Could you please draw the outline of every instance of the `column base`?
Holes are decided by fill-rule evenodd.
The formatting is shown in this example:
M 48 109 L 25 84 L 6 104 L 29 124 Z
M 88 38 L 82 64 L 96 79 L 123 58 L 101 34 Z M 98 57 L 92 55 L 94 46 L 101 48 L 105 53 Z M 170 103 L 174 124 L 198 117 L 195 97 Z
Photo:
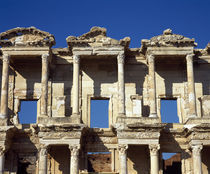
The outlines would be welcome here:
M 0 119 L 6 119 L 7 115 L 3 114 L 0 114 Z
M 151 118 L 157 118 L 158 117 L 156 113 L 153 113 L 148 116 Z

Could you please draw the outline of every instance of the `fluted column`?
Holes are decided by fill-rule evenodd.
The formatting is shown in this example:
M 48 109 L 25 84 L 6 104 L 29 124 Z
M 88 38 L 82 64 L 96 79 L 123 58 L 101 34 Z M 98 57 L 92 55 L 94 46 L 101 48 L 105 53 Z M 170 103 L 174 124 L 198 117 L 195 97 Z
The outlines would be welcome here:
M 42 75 L 41 79 L 42 87 L 41 102 L 41 115 L 43 116 L 47 116 L 48 96 L 48 62 L 49 54 L 43 54 L 42 57 Z
M 159 172 L 159 152 L 160 146 L 157 144 L 151 144 L 149 145 L 150 155 L 150 164 L 151 174 L 158 174 Z
M 78 55 L 74 55 L 73 58 L 73 115 L 74 115 L 78 116 L 79 114 L 79 79 L 80 63 L 80 56 Z
M 148 64 L 149 68 L 148 66 L 149 74 L 149 82 L 148 80 L 149 86 L 149 92 L 150 108 L 150 113 L 149 117 L 157 117 L 157 111 L 156 94 L 156 90 L 155 73 L 155 56 L 150 54 L 148 55 L 147 56 Z
M 119 53 L 118 57 L 117 55 L 118 69 L 118 92 L 119 90 L 118 97 L 118 112 L 119 116 L 124 116 L 125 114 L 125 91 L 124 74 L 124 61 L 125 57 L 124 53 Z
M 80 146 L 78 145 L 70 145 L 69 148 L 71 152 L 70 167 L 70 174 L 79 174 L 79 152 Z
M 5 154 L 4 149 L 0 147 L 0 174 L 3 174 L 4 172 L 4 168 L 5 158 Z
M 193 168 L 194 174 L 202 174 L 202 164 L 201 155 L 201 151 L 203 147 L 202 145 L 192 145 L 192 149 L 193 161 Z
M 1 96 L 1 111 L 0 118 L 6 118 L 8 114 L 8 91 L 9 75 L 9 64 L 10 56 L 7 54 L 3 54 L 3 59 L 2 59 L 3 64 L 2 69 L 2 79 Z
M 195 117 L 197 116 L 196 107 L 196 101 L 195 88 L 194 77 L 193 62 L 193 58 L 194 54 L 189 54 L 186 56 L 187 68 L 187 73 L 188 89 L 189 105 L 189 115 L 187 116 L 191 117 Z
M 40 150 L 39 159 L 39 174 L 47 174 L 47 153 L 48 155 L 47 149 L 48 151 L 47 146 L 43 146 Z
M 120 169 L 120 174 L 128 174 L 127 167 L 127 153 L 128 145 L 119 145 L 118 147 L 119 155 Z

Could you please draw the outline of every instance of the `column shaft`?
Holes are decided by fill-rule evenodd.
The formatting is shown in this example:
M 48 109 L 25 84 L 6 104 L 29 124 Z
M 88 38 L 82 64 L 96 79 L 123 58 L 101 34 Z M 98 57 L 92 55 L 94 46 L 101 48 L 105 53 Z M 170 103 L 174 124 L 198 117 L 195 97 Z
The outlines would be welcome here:
M 118 149 L 119 151 L 119 155 L 120 169 L 120 174 L 128 174 L 127 167 L 127 150 L 128 146 L 126 145 L 119 145 Z
M 47 174 L 47 147 L 43 147 L 42 149 L 41 147 L 39 158 L 39 174 Z
M 158 174 L 159 172 L 159 151 L 158 153 L 160 146 L 156 144 L 153 145 L 152 143 L 150 146 L 149 144 L 150 154 L 150 162 L 151 174 Z
M 71 146 L 69 147 L 71 152 L 70 169 L 70 174 L 79 174 L 79 146 L 77 145 L 75 146 Z
M 42 75 L 41 79 L 42 87 L 41 104 L 41 115 L 47 116 L 47 112 L 48 100 L 48 59 L 49 55 L 47 54 L 43 54 L 42 57 Z
M 194 145 L 192 146 L 193 162 L 193 168 L 194 174 L 202 174 L 202 164 L 201 155 L 201 151 L 203 147 L 202 145 Z
M 187 73 L 188 89 L 189 105 L 189 117 L 196 117 L 197 115 L 196 109 L 196 105 L 195 88 L 194 78 L 193 63 L 193 57 L 194 55 L 192 54 L 190 54 L 186 56 L 187 64 Z
M 79 55 L 74 55 L 73 58 L 73 115 L 79 115 L 79 79 L 80 59 Z
M 5 158 L 4 153 L 1 153 L 0 156 L 0 174 L 3 174 L 4 172 L 4 164 Z
M 6 118 L 8 113 L 8 91 L 9 75 L 9 62 L 10 56 L 7 54 L 3 54 L 3 58 L 2 75 L 2 80 L 1 97 L 1 113 L 0 118 Z
M 126 115 L 125 114 L 125 90 L 124 75 L 124 61 L 125 57 L 124 53 L 120 53 L 117 58 L 118 62 L 118 91 L 119 89 L 118 98 L 118 114 L 122 116 Z
M 150 107 L 150 116 L 148 117 L 157 117 L 157 111 L 156 94 L 156 88 L 155 71 L 155 59 L 154 55 L 148 55 L 149 73 L 149 91 Z

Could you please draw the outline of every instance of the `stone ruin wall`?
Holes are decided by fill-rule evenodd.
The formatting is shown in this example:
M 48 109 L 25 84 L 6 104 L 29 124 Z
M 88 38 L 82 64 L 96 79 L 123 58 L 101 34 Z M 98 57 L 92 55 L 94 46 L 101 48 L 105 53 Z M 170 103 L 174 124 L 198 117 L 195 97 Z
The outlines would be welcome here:
M 2 61 L 0 69 L 1 84 L 0 147 L 0 174 L 7 173 L 20 173 L 24 171 L 28 173 L 50 174 L 69 173 L 73 174 L 88 173 L 89 166 L 88 161 L 88 152 L 110 152 L 108 161 L 102 154 L 101 160 L 108 169 L 101 167 L 96 167 L 94 171 L 127 174 L 162 174 L 164 170 L 162 164 L 162 152 L 175 152 L 181 154 L 181 168 L 182 174 L 208 174 L 210 165 L 209 155 L 210 135 L 210 93 L 209 89 L 210 79 L 208 75 L 210 71 L 210 44 L 203 49 L 195 49 L 196 44 L 194 40 L 175 34 L 169 29 L 164 31 L 162 35 L 156 36 L 148 40 L 142 40 L 141 48 L 129 48 L 130 38 L 118 40 L 106 36 L 106 29 L 94 26 L 89 32 L 78 37 L 70 36 L 66 39 L 68 48 L 51 48 L 56 43 L 53 35 L 30 26 L 29 28 L 18 28 L 6 31 L 0 34 L 0 57 Z M 90 128 L 91 117 L 90 112 L 91 99 L 109 99 L 109 128 Z M 22 100 L 37 100 L 37 124 L 21 125 L 18 118 Z M 176 99 L 179 123 L 173 124 L 161 123 L 161 99 Z M 92 166 L 98 166 L 97 159 Z

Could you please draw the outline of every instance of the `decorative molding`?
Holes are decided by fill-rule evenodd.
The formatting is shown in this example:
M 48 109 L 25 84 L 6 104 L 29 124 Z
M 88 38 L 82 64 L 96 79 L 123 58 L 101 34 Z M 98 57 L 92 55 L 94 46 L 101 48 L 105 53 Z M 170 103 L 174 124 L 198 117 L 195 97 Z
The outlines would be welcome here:
M 120 155 L 126 155 L 128 147 L 128 145 L 126 144 L 119 144 L 118 146 L 118 150 Z
M 160 148 L 160 145 L 158 144 L 149 144 L 150 155 L 154 155 L 152 156 L 157 155 L 158 155 L 158 152 Z

